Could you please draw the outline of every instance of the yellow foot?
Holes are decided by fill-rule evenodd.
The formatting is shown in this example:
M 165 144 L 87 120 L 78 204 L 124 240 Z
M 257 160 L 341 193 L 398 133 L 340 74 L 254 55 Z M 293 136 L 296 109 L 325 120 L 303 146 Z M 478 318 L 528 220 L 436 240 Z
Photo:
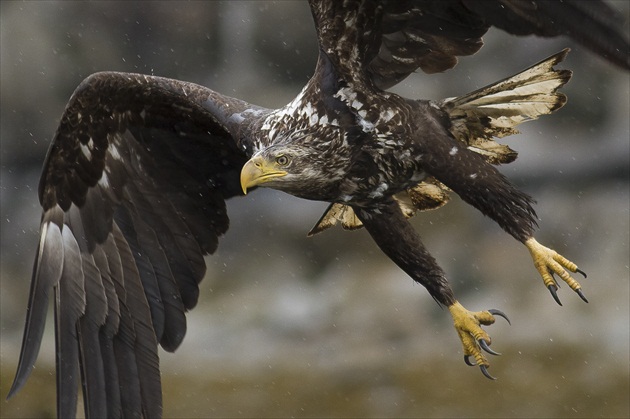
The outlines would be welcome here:
M 465 363 L 471 366 L 478 365 L 485 376 L 490 379 L 496 379 L 488 373 L 489 363 L 482 353 L 482 349 L 488 353 L 494 355 L 500 355 L 500 353 L 494 351 L 489 347 L 491 340 L 489 336 L 481 327 L 481 325 L 492 325 L 495 321 L 494 315 L 505 318 L 510 323 L 506 315 L 499 310 L 493 309 L 487 311 L 473 312 L 469 311 L 462 306 L 459 302 L 456 302 L 448 307 L 454 321 L 454 326 L 459 336 L 463 346 Z M 474 364 L 470 360 L 471 355 L 475 360 Z
M 578 272 L 586 278 L 586 274 L 578 268 L 576 264 L 570 261 L 555 251 L 540 244 L 534 238 L 530 238 L 525 243 L 530 252 L 536 268 L 542 277 L 545 285 L 548 289 L 557 303 L 562 306 L 557 294 L 558 284 L 554 277 L 554 274 L 558 275 L 561 279 L 569 285 L 580 297 L 584 301 L 589 303 L 581 289 L 581 285 L 574 279 L 570 275 L 567 270 L 574 273 Z

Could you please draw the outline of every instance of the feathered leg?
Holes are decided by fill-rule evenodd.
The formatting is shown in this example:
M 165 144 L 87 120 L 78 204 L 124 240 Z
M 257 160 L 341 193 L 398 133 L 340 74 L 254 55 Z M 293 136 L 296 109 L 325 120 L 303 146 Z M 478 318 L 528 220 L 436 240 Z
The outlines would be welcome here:
M 493 310 L 474 312 L 466 310 L 455 298 L 443 271 L 423 245 L 418 234 L 407 221 L 396 203 L 392 200 L 376 209 L 368 209 L 354 208 L 357 215 L 382 251 L 404 271 L 416 281 L 423 285 L 438 303 L 447 307 L 453 318 L 455 328 L 462 342 L 464 350 L 464 358 L 467 364 L 474 365 L 468 359 L 472 356 L 486 377 L 493 378 L 488 372 L 489 363 L 483 354 L 482 349 L 491 354 L 499 355 L 489 348 L 491 340 L 488 334 L 482 329 L 480 325 L 490 325 L 495 322 L 494 314 L 508 319 L 500 310 Z
M 576 265 L 552 250 L 541 245 L 532 237 L 533 211 L 529 205 L 530 198 L 517 191 L 503 178 L 479 163 L 479 158 L 469 158 L 467 152 L 472 150 L 481 155 L 484 161 L 494 164 L 507 163 L 516 158 L 516 153 L 507 146 L 495 143 L 492 138 L 518 133 L 516 127 L 522 123 L 556 111 L 566 103 L 566 96 L 558 91 L 571 77 L 571 71 L 553 68 L 567 56 L 568 48 L 517 74 L 460 97 L 445 100 L 440 104 L 450 120 L 449 132 L 468 149 L 461 154 L 451 145 L 447 145 L 450 156 L 435 160 L 438 165 L 430 170 L 440 172 L 440 178 L 451 176 L 451 185 L 461 185 L 457 191 L 463 198 L 497 221 L 511 234 L 526 245 L 545 284 L 558 304 L 561 304 L 556 292 L 558 287 L 553 275 L 557 275 L 586 301 L 579 284 L 566 271 L 578 272 L 586 276 Z M 505 209 L 511 210 L 514 204 L 518 210 L 512 215 L 503 213 Z M 458 167 L 448 169 L 449 160 L 457 160 Z M 460 169 L 459 164 L 466 160 Z
M 532 207 L 533 199 L 517 189 L 493 166 L 484 160 L 482 156 L 464 147 L 449 135 L 445 133 L 431 138 L 431 153 L 425 153 L 423 165 L 429 173 L 454 191 L 465 201 L 495 221 L 507 232 L 526 246 L 531 253 L 535 266 L 555 300 L 560 304 L 556 291 L 557 284 L 553 276 L 556 275 L 568 284 L 583 300 L 587 302 L 580 285 L 568 272 L 578 272 L 585 275 L 576 265 L 553 250 L 538 243 L 532 235 L 537 224 L 535 211 Z

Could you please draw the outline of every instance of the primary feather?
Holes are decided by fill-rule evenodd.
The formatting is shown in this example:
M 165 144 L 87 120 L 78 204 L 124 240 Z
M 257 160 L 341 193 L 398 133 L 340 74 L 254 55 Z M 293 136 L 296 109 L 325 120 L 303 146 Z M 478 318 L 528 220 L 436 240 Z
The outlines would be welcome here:
M 196 305 L 205 268 L 203 256 L 214 252 L 229 223 L 224 200 L 241 194 L 241 169 L 256 162 L 283 166 L 264 184 L 306 198 L 331 202 L 330 208 L 310 233 L 314 234 L 339 222 L 348 229 L 365 225 L 383 251 L 426 288 L 437 301 L 448 306 L 454 299 L 442 272 L 403 218 L 445 204 L 451 190 L 492 218 L 517 239 L 526 241 L 536 224 L 530 198 L 517 190 L 490 165 L 512 161 L 517 154 L 493 139 L 514 133 L 518 124 L 558 109 L 566 99 L 555 91 L 567 81 L 571 73 L 553 68 L 567 53 L 560 53 L 521 73 L 473 93 L 439 102 L 411 100 L 383 91 L 418 70 L 433 73 L 454 67 L 458 56 L 474 54 L 482 45 L 482 37 L 492 25 L 515 34 L 568 35 L 619 66 L 630 69 L 627 37 L 621 33 L 615 14 L 601 1 L 525 1 L 413 0 L 391 1 L 359 0 L 311 0 L 310 5 L 318 35 L 320 55 L 314 76 L 291 104 L 276 110 L 261 108 L 191 83 L 151 76 L 109 72 L 94 74 L 82 82 L 69 100 L 45 161 L 38 193 L 43 212 L 18 370 L 9 397 L 24 386 L 38 355 L 50 299 L 54 303 L 57 364 L 58 416 L 74 417 L 80 383 L 87 417 L 160 417 L 163 411 L 157 345 L 174 352 L 186 334 L 185 312 Z

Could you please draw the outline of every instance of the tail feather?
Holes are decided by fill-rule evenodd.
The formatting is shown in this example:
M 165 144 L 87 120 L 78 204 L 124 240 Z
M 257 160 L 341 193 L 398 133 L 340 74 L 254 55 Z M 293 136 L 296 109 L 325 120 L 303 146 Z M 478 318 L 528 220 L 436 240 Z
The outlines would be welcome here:
M 569 81 L 572 73 L 568 70 L 557 70 L 552 67 L 563 61 L 570 49 L 564 50 L 517 74 L 462 96 L 443 100 L 438 105 L 448 113 L 452 123 L 450 131 L 455 138 L 493 164 L 504 164 L 514 161 L 518 153 L 506 145 L 498 143 L 494 139 L 518 133 L 517 126 L 526 121 L 536 119 L 542 115 L 549 114 L 562 107 L 566 102 L 566 96 L 557 90 Z M 428 177 L 412 188 L 394 195 L 405 217 L 410 218 L 418 212 L 439 208 L 448 202 L 450 189 L 432 177 Z M 352 208 L 346 205 L 336 203 L 330 205 L 324 214 L 307 235 L 311 236 L 339 223 L 345 229 L 357 229 L 362 227 L 362 223 L 356 216 Z
M 413 187 L 394 195 L 393 198 L 398 204 L 403 214 L 407 218 L 411 218 L 419 211 L 426 211 L 439 208 L 447 203 L 450 198 L 449 193 L 450 189 L 440 182 L 431 177 Z M 356 215 L 352 207 L 344 204 L 336 203 L 332 203 L 326 210 L 324 214 L 306 236 L 310 237 L 338 224 L 344 229 L 349 230 L 355 230 L 363 227 L 363 223 Z
M 557 70 L 552 67 L 563 61 L 570 49 L 564 50 L 515 75 L 460 97 L 445 99 L 440 104 L 448 113 L 452 122 L 451 133 L 471 149 L 485 156 L 489 162 L 495 164 L 508 163 L 516 159 L 517 153 L 508 147 L 497 143 L 492 138 L 499 138 L 518 133 L 517 126 L 526 121 L 536 119 L 542 115 L 549 114 L 562 107 L 566 102 L 566 96 L 557 90 L 569 81 L 572 73 L 568 70 Z

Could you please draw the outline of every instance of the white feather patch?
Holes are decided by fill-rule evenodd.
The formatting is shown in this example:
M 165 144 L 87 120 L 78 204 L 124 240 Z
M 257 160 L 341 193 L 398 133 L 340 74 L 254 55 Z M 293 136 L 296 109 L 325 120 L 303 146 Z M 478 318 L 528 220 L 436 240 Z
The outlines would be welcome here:
M 84 156 L 89 160 L 91 160 L 92 157 L 90 147 L 87 146 L 81 143 L 80 144 L 80 148 Z

